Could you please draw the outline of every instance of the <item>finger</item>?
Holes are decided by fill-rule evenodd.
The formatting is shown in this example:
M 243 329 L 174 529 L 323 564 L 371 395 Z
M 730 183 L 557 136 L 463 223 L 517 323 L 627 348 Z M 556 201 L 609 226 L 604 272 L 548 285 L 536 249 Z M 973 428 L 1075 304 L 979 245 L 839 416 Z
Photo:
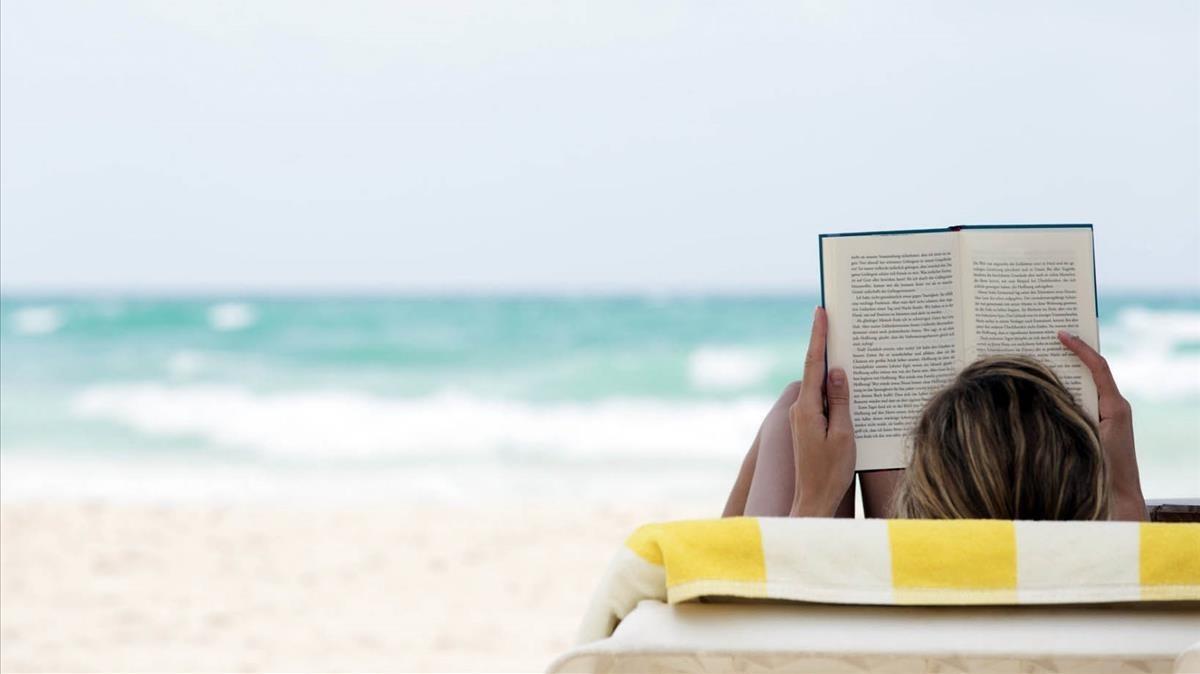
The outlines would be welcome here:
M 853 436 L 852 420 L 850 410 L 850 395 L 848 379 L 844 370 L 840 368 L 833 368 L 829 373 L 826 389 L 826 397 L 828 404 L 828 414 L 829 418 L 828 431 L 830 435 L 837 433 Z
M 812 414 L 820 414 L 822 410 L 822 385 L 824 381 L 826 332 L 826 316 L 823 308 L 817 307 L 814 313 L 812 329 L 804 366 L 804 371 L 798 403 L 802 411 Z
M 1081 339 L 1065 331 L 1059 331 L 1058 336 L 1061 343 L 1076 355 L 1089 370 L 1096 385 L 1098 395 L 1101 399 L 1110 398 L 1121 398 L 1120 393 L 1107 362 L 1099 353 Z

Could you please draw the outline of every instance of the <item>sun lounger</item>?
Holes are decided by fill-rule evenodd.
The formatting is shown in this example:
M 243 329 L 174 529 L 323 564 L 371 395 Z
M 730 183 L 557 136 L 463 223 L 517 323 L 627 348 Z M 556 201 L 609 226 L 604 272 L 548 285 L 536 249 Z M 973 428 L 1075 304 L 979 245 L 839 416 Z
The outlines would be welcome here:
M 746 671 L 866 672 L 1200 672 L 1200 524 L 1046 522 L 737 519 L 655 524 L 638 530 L 618 554 L 597 591 L 580 633 L 580 644 L 551 663 L 550 672 Z

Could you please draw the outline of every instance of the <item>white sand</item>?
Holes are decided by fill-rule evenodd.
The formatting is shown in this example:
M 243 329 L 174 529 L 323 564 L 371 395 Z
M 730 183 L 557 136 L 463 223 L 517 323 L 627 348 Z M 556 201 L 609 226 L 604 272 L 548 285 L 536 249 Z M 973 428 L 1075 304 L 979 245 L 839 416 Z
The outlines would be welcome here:
M 0 509 L 0 666 L 3 671 L 325 670 L 539 671 L 569 644 L 596 580 L 620 542 L 636 524 L 652 520 L 712 516 L 720 509 L 719 497 L 707 506 L 606 508 L 602 506 L 388 507 L 352 506 L 300 508 L 246 504 L 223 506 L 5 503 Z

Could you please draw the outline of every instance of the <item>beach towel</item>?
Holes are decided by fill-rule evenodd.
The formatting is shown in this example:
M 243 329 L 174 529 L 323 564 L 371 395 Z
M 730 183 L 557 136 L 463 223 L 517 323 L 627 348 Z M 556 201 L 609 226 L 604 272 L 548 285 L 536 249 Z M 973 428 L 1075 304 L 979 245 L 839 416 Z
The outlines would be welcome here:
M 578 635 L 581 644 L 610 636 L 617 623 L 645 598 L 675 603 L 715 597 L 872 605 L 991 605 L 1082 604 L 1200 600 L 1200 523 L 1011 521 L 991 520 L 907 520 L 746 517 L 648 524 L 635 531 L 613 559 L 593 597 Z

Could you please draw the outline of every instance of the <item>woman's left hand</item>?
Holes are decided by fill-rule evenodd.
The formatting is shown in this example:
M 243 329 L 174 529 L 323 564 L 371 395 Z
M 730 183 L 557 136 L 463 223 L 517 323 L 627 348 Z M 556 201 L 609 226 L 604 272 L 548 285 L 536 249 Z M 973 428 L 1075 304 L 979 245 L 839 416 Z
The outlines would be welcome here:
M 824 376 L 827 318 L 823 308 L 818 307 L 815 313 L 799 397 L 790 409 L 790 416 L 796 472 L 794 500 L 790 515 L 794 517 L 832 517 L 853 482 L 856 459 L 856 448 L 849 406 L 849 385 L 845 371 L 837 367 Z

